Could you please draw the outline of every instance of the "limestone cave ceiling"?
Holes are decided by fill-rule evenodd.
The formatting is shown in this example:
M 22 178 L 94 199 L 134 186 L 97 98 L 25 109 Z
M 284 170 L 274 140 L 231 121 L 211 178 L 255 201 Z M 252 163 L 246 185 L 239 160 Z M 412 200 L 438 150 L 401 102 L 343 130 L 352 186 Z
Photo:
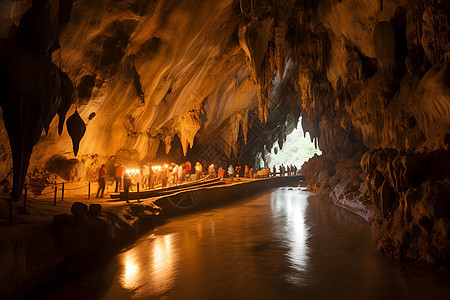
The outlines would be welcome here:
M 235 157 L 251 162 L 258 152 L 264 153 L 277 141 L 280 146 L 301 115 L 303 129 L 308 132 L 324 153 L 350 147 L 359 154 L 376 147 L 390 147 L 405 151 L 414 151 L 425 142 L 445 140 L 434 144 L 448 149 L 448 140 L 441 138 L 450 132 L 450 113 L 448 1 L 366 0 L 275 0 L 211 0 L 207 1 L 151 0 L 47 0 L 22 1 L 0 0 L 1 18 L 0 22 L 2 75 L 1 102 L 5 127 L 1 131 L 3 165 L 0 181 L 9 175 L 11 155 L 7 146 L 8 132 L 15 164 L 24 177 L 32 148 L 31 165 L 41 167 L 54 154 L 72 155 L 70 137 L 65 131 L 59 136 L 66 113 L 71 115 L 77 110 L 86 124 L 86 132 L 80 144 L 78 157 L 111 156 L 123 150 L 137 150 L 137 159 L 154 158 L 162 147 L 168 152 L 175 146 L 188 156 Z M 71 90 L 66 74 L 75 87 L 73 98 L 69 95 Z M 53 118 L 58 112 L 60 120 Z

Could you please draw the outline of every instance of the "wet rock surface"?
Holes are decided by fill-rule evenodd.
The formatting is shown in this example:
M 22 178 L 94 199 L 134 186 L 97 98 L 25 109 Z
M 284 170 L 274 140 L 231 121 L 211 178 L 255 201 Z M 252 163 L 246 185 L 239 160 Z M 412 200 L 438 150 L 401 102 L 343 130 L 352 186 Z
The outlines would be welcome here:
M 377 208 L 376 213 L 372 216 L 371 221 L 378 244 L 378 248 L 401 258 L 418 259 L 450 268 L 450 197 L 450 168 L 450 152 L 446 150 L 441 150 L 405 153 L 392 149 L 378 149 L 369 151 L 362 157 L 361 164 L 364 171 L 367 175 L 372 202 Z

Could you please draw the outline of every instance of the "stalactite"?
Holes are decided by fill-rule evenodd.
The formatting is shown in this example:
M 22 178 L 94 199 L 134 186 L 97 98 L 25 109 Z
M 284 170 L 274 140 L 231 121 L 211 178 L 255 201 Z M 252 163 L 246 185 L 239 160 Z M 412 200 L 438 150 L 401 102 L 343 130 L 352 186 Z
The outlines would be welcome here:
M 58 23 L 52 21 L 49 7 L 47 1 L 35 1 L 32 6 L 21 18 L 17 32 L 3 44 L 0 55 L 0 85 L 1 103 L 5 125 L 8 132 L 13 158 L 13 182 L 12 197 L 14 201 L 19 201 L 33 147 L 37 143 L 44 128 L 48 131 L 49 125 L 57 112 L 65 115 L 72 98 L 70 87 L 68 83 L 69 79 L 61 74 L 59 69 L 53 64 L 50 58 L 52 53 L 59 48 L 58 35 L 59 26 L 55 27 Z
M 164 138 L 165 147 L 165 151 L 166 155 L 169 154 L 171 148 L 171 144 L 173 139 L 173 136 L 169 135 L 166 135 Z
M 284 21 L 280 21 L 275 28 L 275 35 L 276 57 L 277 67 L 279 72 L 280 80 L 282 80 L 284 73 L 285 69 L 284 58 L 284 44 L 287 26 L 287 25 Z
M 72 140 L 74 156 L 78 156 L 77 155 L 79 148 L 79 144 L 84 135 L 86 131 L 86 126 L 84 122 L 81 118 L 78 112 L 78 110 L 76 110 L 67 120 L 66 122 L 67 130 Z
M 151 159 L 155 158 L 161 141 L 158 137 L 149 137 L 148 139 L 147 156 Z
M 181 146 L 182 144 L 183 154 L 186 156 L 188 148 L 192 148 L 194 144 L 194 138 L 201 126 L 200 114 L 199 109 L 195 109 L 190 111 L 186 114 L 179 117 L 179 132 L 178 134 L 180 138 Z

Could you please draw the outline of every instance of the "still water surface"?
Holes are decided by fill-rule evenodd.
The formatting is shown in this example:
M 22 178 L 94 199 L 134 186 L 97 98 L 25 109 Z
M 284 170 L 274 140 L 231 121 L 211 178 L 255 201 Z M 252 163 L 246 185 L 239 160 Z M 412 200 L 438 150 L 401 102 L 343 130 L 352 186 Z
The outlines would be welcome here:
M 450 274 L 392 261 L 376 252 L 376 247 L 372 239 L 369 225 L 364 219 L 298 188 L 284 187 L 239 201 L 216 209 L 174 218 L 155 229 L 130 248 L 108 261 L 70 279 L 36 297 L 48 299 L 398 299 L 450 299 Z

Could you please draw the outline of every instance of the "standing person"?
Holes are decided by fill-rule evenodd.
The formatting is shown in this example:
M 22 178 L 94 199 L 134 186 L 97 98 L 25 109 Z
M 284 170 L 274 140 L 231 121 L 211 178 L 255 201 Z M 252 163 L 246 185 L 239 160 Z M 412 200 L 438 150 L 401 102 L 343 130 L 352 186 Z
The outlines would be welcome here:
M 253 178 L 253 170 L 255 169 L 251 168 L 250 167 L 249 173 L 249 177 L 252 178 Z
M 215 168 L 214 164 L 211 164 L 208 168 L 209 177 L 211 178 L 215 178 L 216 176 Z
M 126 202 L 129 203 L 129 192 L 131 185 L 131 179 L 128 173 L 125 173 L 124 176 L 124 193 Z
M 148 187 L 149 189 L 153 189 L 155 184 L 156 178 L 155 171 L 154 171 L 152 163 L 149 163 L 149 168 L 148 183 Z
M 180 182 L 184 181 L 185 177 L 185 164 L 183 163 L 179 165 L 178 170 L 178 183 L 182 183 Z
M 162 188 L 166 187 L 168 182 L 168 173 L 170 173 L 169 169 L 167 168 L 169 167 L 164 167 L 160 173 L 161 178 Z
M 274 164 L 273 168 L 273 172 L 272 176 L 276 176 L 276 167 Z
M 98 177 L 99 188 L 97 192 L 96 198 L 99 198 L 99 194 L 102 199 L 103 197 L 103 196 L 105 188 L 105 179 L 107 172 L 105 168 L 105 164 L 102 164 L 100 170 L 99 168 Z
M 173 169 L 173 181 L 175 185 L 178 183 L 178 171 L 179 165 L 176 164 Z
M 192 168 L 191 163 L 192 162 L 188 161 L 187 160 L 185 169 L 186 173 L 186 181 L 189 181 L 190 179 L 191 172 Z
M 245 165 L 244 170 L 244 178 L 249 178 L 249 170 L 248 165 Z
M 233 169 L 235 170 L 235 175 L 236 177 L 240 177 L 240 174 L 241 166 L 237 166 Z
M 143 188 L 149 188 L 150 186 L 150 181 L 149 183 L 150 177 L 150 169 L 149 165 L 145 164 L 143 167 L 142 176 L 143 176 L 142 180 L 143 186 Z
M 284 166 L 282 163 L 279 168 L 280 174 L 280 176 L 284 176 Z
M 115 188 L 115 192 L 118 193 L 122 188 L 122 179 L 124 167 L 121 165 L 116 164 L 115 173 L 115 181 L 116 185 Z
M 233 180 L 233 179 L 235 171 L 233 167 L 233 165 L 229 165 L 228 170 L 228 174 L 231 179 L 232 182 Z
M 289 165 L 287 165 L 287 175 L 290 176 L 291 174 L 291 170 Z
M 199 180 L 202 172 L 203 171 L 202 168 L 202 164 L 201 166 L 200 162 L 197 162 L 195 166 L 196 181 L 197 180 Z
M 219 178 L 223 178 L 225 171 L 226 170 L 221 167 L 219 167 L 218 172 L 218 176 Z

